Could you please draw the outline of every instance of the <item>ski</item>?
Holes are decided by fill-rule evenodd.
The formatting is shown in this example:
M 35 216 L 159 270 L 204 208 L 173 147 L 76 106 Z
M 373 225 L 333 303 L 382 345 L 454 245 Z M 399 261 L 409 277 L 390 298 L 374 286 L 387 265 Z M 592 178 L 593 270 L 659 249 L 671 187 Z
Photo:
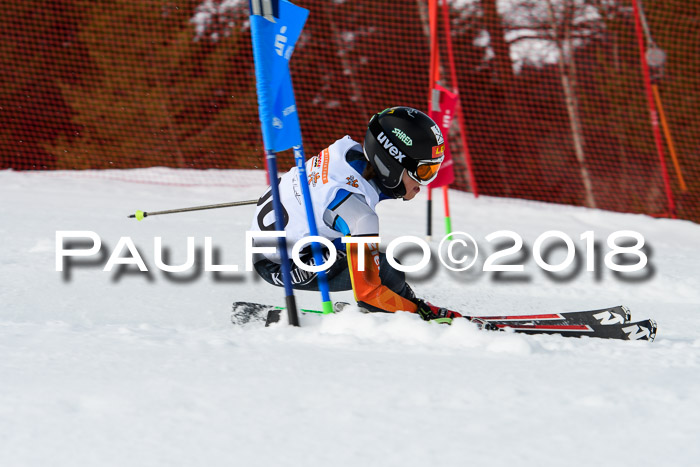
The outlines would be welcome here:
M 530 334 L 560 334 L 567 337 L 581 337 L 586 336 L 600 338 L 627 340 L 642 340 L 653 341 L 656 335 L 657 326 L 654 320 L 649 319 L 632 323 L 616 324 L 601 326 L 593 324 L 542 324 L 520 323 L 499 323 L 494 325 L 500 330 L 506 330 L 509 328 L 516 332 Z
M 592 337 L 627 340 L 643 340 L 654 341 L 656 334 L 657 326 L 654 320 L 649 319 L 631 323 L 631 312 L 626 306 L 617 306 L 609 308 L 594 310 L 548 314 L 476 317 L 476 319 L 483 320 L 494 325 L 499 329 L 503 330 L 510 328 L 517 332 L 532 334 L 559 334 L 571 337 L 580 337 L 588 335 Z M 474 316 L 466 319 L 475 320 Z
M 590 337 L 630 340 L 654 340 L 656 332 L 656 323 L 652 320 L 647 320 L 631 323 L 631 311 L 626 307 L 621 305 L 613 307 L 593 310 L 570 312 L 523 315 L 480 316 L 462 316 L 477 324 L 480 328 L 488 330 L 505 330 L 509 328 L 517 332 L 531 334 L 559 334 L 572 337 L 592 336 Z M 350 304 L 338 302 L 335 306 L 336 311 L 340 311 Z M 441 322 L 449 323 L 451 319 L 445 319 Z
M 280 316 L 279 313 L 287 308 L 284 307 L 267 305 L 253 302 L 234 302 L 232 306 L 232 311 L 231 320 L 234 325 L 243 325 L 252 322 L 266 321 L 266 325 L 279 321 Z M 306 313 L 323 314 L 322 311 L 307 309 L 300 309 L 299 312 Z
M 495 324 L 532 324 L 537 325 L 560 324 L 579 324 L 595 326 L 597 327 L 628 323 L 631 319 L 631 312 L 626 306 L 617 306 L 613 307 L 595 310 L 527 315 L 495 316 L 466 316 L 467 319 L 483 319 Z
M 529 334 L 558 334 L 568 337 L 589 337 L 624 340 L 640 340 L 653 341 L 656 335 L 657 327 L 656 323 L 650 319 L 630 323 L 631 315 L 629 308 L 622 306 L 584 311 L 522 315 L 480 316 L 462 316 L 478 325 L 480 329 L 505 331 L 510 330 L 515 332 Z M 266 326 L 279 320 L 281 311 L 285 308 L 250 302 L 234 302 L 231 320 L 234 324 L 241 325 L 251 322 L 265 322 Z M 334 305 L 334 312 L 340 312 L 351 304 L 337 301 Z M 302 313 L 322 314 L 319 310 L 301 309 Z M 451 320 L 446 319 L 439 322 L 450 324 Z

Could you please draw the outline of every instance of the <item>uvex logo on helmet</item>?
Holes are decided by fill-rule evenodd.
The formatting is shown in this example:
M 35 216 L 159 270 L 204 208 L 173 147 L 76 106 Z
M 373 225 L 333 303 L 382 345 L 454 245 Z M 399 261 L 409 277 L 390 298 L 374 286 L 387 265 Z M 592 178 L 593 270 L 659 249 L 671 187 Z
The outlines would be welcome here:
M 387 151 L 390 155 L 391 154 L 400 164 L 405 156 L 389 139 L 384 133 L 385 132 L 380 132 L 377 139 L 383 146 Z

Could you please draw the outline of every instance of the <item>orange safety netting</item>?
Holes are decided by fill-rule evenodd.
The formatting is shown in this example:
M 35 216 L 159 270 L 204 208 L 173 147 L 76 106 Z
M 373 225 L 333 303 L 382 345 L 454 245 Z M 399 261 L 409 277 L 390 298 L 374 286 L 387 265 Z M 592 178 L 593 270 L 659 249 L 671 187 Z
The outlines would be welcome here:
M 455 0 L 448 2 L 449 24 L 454 60 L 448 60 L 444 23 L 438 20 L 441 85 L 459 91 L 462 120 L 454 119 L 449 140 L 455 162 L 455 188 L 473 191 L 459 132 L 463 130 L 473 165 L 473 179 L 479 194 L 524 198 L 664 216 L 673 214 L 700 222 L 700 3 L 681 0 Z M 263 168 L 263 151 L 258 118 L 247 0 L 7 0 L 0 19 L 0 169 L 120 169 L 159 166 L 196 169 Z M 393 105 L 410 105 L 427 111 L 430 76 L 430 13 L 427 0 L 296 0 L 312 12 L 290 63 L 307 156 L 316 153 L 347 133 L 360 141 L 371 114 Z M 292 166 L 292 154 L 280 154 L 280 170 Z M 144 172 L 151 182 L 160 182 L 157 172 Z M 236 184 L 222 172 L 222 183 Z M 451 79 L 450 66 L 454 66 L 456 82 Z M 196 184 L 196 170 L 189 175 Z

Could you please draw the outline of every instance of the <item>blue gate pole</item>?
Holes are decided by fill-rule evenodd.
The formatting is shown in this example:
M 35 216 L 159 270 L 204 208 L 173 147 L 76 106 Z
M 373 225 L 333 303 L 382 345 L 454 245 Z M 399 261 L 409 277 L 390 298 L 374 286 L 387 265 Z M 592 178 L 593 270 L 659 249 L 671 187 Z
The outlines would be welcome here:
M 287 250 L 287 243 L 285 237 L 278 237 L 278 247 L 280 255 L 282 273 L 285 292 L 285 301 L 290 325 L 299 326 L 299 321 L 291 279 L 290 262 Z M 272 195 L 273 208 L 275 216 L 275 229 L 278 231 L 284 231 L 285 226 L 280 199 L 276 155 L 273 150 L 266 150 L 266 157 Z
M 305 206 L 310 235 L 313 236 L 318 236 L 318 232 L 308 183 L 308 177 L 305 168 L 306 159 L 304 154 L 303 145 L 293 146 L 296 165 L 298 169 L 301 188 Z M 317 272 L 317 281 L 322 298 L 322 310 L 324 314 L 333 313 L 333 306 L 330 299 L 328 282 L 325 270 Z M 314 241 L 311 246 L 314 259 L 317 266 L 323 263 L 322 251 L 319 243 Z

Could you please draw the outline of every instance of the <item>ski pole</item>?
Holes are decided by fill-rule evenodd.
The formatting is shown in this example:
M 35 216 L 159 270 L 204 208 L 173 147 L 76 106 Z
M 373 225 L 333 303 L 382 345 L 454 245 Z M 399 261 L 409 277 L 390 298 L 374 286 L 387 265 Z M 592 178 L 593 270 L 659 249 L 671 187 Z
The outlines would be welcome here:
M 241 201 L 209 205 L 175 209 L 162 211 L 146 212 L 138 210 L 133 214 L 129 215 L 128 218 L 135 218 L 140 221 L 144 218 L 149 216 L 169 214 L 203 210 L 237 206 L 258 204 L 258 200 L 247 200 L 245 201 Z

